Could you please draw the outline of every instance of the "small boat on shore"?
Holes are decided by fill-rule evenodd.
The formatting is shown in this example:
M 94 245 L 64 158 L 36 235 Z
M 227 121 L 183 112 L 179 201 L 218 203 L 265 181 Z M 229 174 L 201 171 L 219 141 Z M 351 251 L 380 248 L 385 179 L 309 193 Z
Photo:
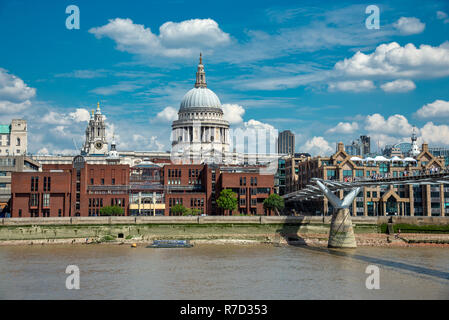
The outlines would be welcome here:
M 189 240 L 153 240 L 152 244 L 147 246 L 147 248 L 188 248 L 193 247 Z

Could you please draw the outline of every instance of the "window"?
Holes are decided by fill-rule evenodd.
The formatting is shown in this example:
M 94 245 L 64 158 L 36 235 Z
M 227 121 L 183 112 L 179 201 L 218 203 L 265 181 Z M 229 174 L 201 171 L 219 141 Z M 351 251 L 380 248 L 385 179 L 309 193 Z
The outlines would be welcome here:
M 115 178 L 112 178 L 112 185 L 115 185 Z
M 50 205 L 50 194 L 46 193 L 44 194 L 43 195 L 43 207 L 49 207 Z
M 59 209 L 58 210 L 58 216 L 61 217 L 61 213 L 63 213 L 61 211 L 63 210 Z
M 18 213 L 19 217 L 22 217 L 22 208 L 21 210 L 20 208 Z
M 257 186 L 257 177 L 255 177 L 254 180 L 254 185 Z
M 336 174 L 336 170 L 327 170 L 327 178 L 331 178 L 331 179 L 335 178 Z
M 37 207 L 39 204 L 39 195 L 37 194 L 30 194 L 30 206 L 33 207 Z
M 363 177 L 363 170 L 356 170 L 356 177 Z
M 17 138 L 17 144 L 15 145 L 20 146 L 21 145 L 21 141 L 20 138 Z
M 103 177 L 101 180 L 101 184 L 104 185 L 105 181 Z
M 94 179 L 92 177 L 90 180 L 91 185 L 95 184 L 94 183 Z
M 343 175 L 344 177 L 348 177 L 352 176 L 352 170 L 343 170 Z
M 243 177 L 243 185 L 247 186 L 246 185 L 246 177 Z

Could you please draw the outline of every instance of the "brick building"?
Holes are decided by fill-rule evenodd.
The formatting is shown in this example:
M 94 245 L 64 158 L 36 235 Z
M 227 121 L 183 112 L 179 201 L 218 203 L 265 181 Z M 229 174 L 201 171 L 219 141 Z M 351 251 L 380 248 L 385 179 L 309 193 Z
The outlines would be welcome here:
M 129 165 L 106 164 L 87 164 L 82 156 L 76 156 L 73 161 L 72 165 L 62 164 L 53 164 L 43 165 L 42 172 L 13 172 L 11 192 L 12 196 L 12 217 L 59 217 L 82 216 L 97 216 L 101 207 L 111 205 L 121 206 L 127 215 L 129 199 L 128 193 L 129 179 Z
M 12 217 L 43 217 L 98 216 L 102 207 L 110 205 L 122 206 L 126 215 L 171 215 L 171 208 L 177 204 L 181 204 L 187 208 L 196 209 L 199 214 L 220 215 L 225 213 L 216 205 L 216 200 L 223 189 L 230 189 L 238 195 L 238 207 L 232 214 L 253 214 L 258 215 L 271 214 L 263 209 L 263 202 L 274 190 L 274 174 L 260 174 L 260 166 L 227 166 L 199 164 L 158 164 L 148 161 L 144 161 L 131 168 L 127 165 L 113 164 L 91 164 L 86 162 L 82 156 L 76 156 L 71 164 L 44 164 L 41 172 L 28 172 L 12 173 Z

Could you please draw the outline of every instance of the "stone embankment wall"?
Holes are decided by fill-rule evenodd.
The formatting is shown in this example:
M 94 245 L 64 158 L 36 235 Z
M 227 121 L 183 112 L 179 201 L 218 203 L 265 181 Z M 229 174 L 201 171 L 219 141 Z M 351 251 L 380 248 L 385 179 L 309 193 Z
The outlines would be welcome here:
M 282 216 L 278 217 L 264 216 L 207 216 L 203 217 L 193 216 L 170 217 L 160 216 L 152 217 L 143 216 L 139 217 L 72 217 L 50 218 L 10 218 L 0 219 L 0 240 L 77 239 L 83 238 L 98 239 L 105 237 L 123 239 L 133 237 L 145 240 L 158 239 L 248 239 L 261 240 L 266 239 L 272 241 L 282 237 L 300 234 L 322 234 L 325 238 L 329 232 L 331 217 L 305 216 Z M 352 217 L 355 233 L 376 233 L 380 231 L 380 225 L 389 222 L 390 217 Z M 393 217 L 393 223 L 403 223 L 421 225 L 449 225 L 449 217 Z

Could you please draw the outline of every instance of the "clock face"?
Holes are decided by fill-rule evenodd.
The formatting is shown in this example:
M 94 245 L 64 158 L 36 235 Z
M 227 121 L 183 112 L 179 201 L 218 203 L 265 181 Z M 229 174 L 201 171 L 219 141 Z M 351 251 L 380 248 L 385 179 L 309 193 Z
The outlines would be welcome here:
M 96 149 L 100 150 L 102 148 L 103 144 L 100 142 L 96 142 L 95 145 Z

